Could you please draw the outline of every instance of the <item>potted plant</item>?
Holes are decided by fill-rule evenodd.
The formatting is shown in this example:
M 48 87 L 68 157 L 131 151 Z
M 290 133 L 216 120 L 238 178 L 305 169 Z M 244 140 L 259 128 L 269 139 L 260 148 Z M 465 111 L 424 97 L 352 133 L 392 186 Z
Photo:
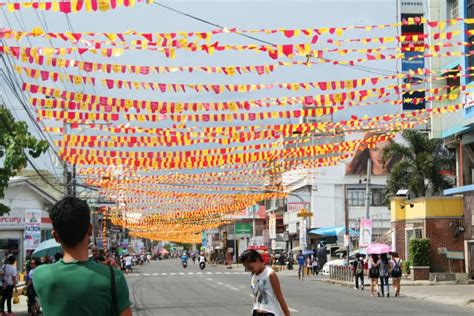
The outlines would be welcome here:
M 431 256 L 430 239 L 411 239 L 409 245 L 409 260 L 412 264 L 410 267 L 410 274 L 412 280 L 429 280 L 430 262 Z

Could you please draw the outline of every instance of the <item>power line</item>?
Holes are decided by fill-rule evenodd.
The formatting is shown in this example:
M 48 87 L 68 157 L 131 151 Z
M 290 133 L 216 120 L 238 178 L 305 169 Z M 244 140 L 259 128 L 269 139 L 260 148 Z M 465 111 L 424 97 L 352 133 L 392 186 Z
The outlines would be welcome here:
M 210 21 L 193 15 L 176 9 L 166 5 L 159 3 L 155 1 L 154 4 L 167 9 L 174 12 L 190 18 L 209 25 L 222 29 L 226 28 L 225 27 Z M 354 65 L 348 65 L 337 63 L 335 64 L 338 65 L 355 69 L 370 73 L 378 74 L 382 75 L 386 75 L 386 73 L 398 73 L 398 71 L 394 71 L 382 69 L 379 69 L 371 67 Z M 263 43 L 268 45 L 277 46 L 277 44 L 267 41 L 258 38 L 238 31 L 234 33 L 247 38 Z M 330 59 L 326 58 L 320 58 L 328 62 L 334 63 L 334 61 Z M 384 71 L 385 73 L 379 72 Z

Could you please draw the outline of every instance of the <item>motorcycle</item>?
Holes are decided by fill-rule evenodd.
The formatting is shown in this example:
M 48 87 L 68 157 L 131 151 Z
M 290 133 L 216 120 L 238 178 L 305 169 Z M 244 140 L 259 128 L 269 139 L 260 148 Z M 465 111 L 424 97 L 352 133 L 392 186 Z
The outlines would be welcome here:
M 182 264 L 182 266 L 185 270 L 188 264 L 187 261 L 183 261 Z
M 204 262 L 200 262 L 199 265 L 200 270 L 204 270 L 205 269 L 206 263 Z

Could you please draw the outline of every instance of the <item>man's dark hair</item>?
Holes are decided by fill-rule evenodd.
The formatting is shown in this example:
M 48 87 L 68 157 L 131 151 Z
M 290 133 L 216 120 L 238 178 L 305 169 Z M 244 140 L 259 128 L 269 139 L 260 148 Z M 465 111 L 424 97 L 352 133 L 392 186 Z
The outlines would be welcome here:
M 71 247 L 75 246 L 84 239 L 88 231 L 90 222 L 90 209 L 86 201 L 73 197 L 65 197 L 57 202 L 49 211 L 49 216 L 52 221 L 53 228 L 56 231 L 64 245 Z
M 259 260 L 259 261 L 263 262 L 263 260 L 261 254 L 257 251 L 253 249 L 248 249 L 244 251 L 243 251 L 240 257 L 240 261 L 243 263 L 250 262 L 255 262 Z
M 7 259 L 7 263 L 11 265 L 12 265 L 14 264 L 16 260 L 15 256 L 11 255 L 13 256 L 9 256 Z

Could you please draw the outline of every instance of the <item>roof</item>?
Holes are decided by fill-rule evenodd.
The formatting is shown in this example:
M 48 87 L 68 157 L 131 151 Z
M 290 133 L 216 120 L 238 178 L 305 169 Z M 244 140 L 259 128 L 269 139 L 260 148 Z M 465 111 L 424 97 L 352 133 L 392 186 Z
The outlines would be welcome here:
M 14 177 L 10 179 L 8 187 L 13 187 L 22 185 L 26 185 L 33 191 L 52 204 L 55 204 L 58 200 L 58 199 L 50 194 L 34 183 L 27 178 L 25 177 Z

